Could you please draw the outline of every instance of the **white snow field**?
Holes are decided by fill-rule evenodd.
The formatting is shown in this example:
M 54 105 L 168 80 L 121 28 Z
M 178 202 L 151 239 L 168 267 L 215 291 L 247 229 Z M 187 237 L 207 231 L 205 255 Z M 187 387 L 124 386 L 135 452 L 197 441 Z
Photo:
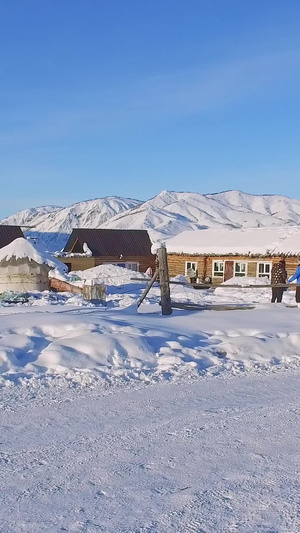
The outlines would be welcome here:
M 300 531 L 300 452 L 300 309 L 294 305 L 294 291 L 286 291 L 282 304 L 270 304 L 270 289 L 239 289 L 194 290 L 186 286 L 173 286 L 173 299 L 202 303 L 251 303 L 254 309 L 187 311 L 174 310 L 171 316 L 160 316 L 158 289 L 154 287 L 145 303 L 136 312 L 136 303 L 146 281 L 133 282 L 123 268 L 122 284 L 113 283 L 113 276 L 118 276 L 118 270 L 97 267 L 97 277 L 105 277 L 108 287 L 107 308 L 84 303 L 79 295 L 32 294 L 25 305 L 3 303 L 0 309 L 0 392 L 1 396 L 0 477 L 0 533 L 78 532 L 141 533 L 209 533 L 230 532 L 295 533 Z

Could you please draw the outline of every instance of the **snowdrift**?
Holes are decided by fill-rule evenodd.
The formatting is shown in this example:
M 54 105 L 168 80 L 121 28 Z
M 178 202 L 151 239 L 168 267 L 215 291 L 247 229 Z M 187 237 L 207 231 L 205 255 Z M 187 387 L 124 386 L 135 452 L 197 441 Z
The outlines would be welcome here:
M 161 380 L 170 380 L 182 378 L 194 379 L 202 375 L 218 375 L 225 372 L 230 375 L 255 369 L 268 370 L 276 367 L 300 365 L 300 344 L 299 309 L 290 309 L 270 304 L 264 308 L 250 311 L 220 313 L 207 311 L 203 313 L 175 313 L 166 320 L 158 315 L 132 314 L 116 310 L 110 314 L 105 311 L 89 309 L 87 315 L 86 308 L 62 312 L 61 307 L 53 309 L 46 308 L 44 312 L 35 313 L 33 308 L 28 312 L 1 315 L 0 344 L 0 383 L 7 386 L 16 383 L 26 384 L 34 380 L 41 381 L 59 379 L 84 385 L 99 381 L 108 384 L 123 382 L 140 382 L 149 383 Z

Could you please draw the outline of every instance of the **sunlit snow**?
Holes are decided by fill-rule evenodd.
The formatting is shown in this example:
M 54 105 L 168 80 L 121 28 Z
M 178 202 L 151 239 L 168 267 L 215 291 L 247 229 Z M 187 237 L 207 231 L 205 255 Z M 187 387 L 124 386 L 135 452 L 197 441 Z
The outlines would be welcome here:
M 80 282 L 81 278 L 99 279 L 107 285 L 107 306 L 93 305 L 77 294 L 31 293 L 24 304 L 2 302 L 0 309 L 1 474 L 0 529 L 5 533 L 50 531 L 127 533 L 238 532 L 297 532 L 300 527 L 298 507 L 299 485 L 300 340 L 299 309 L 294 302 L 294 290 L 285 291 L 282 304 L 270 304 L 270 288 L 245 288 L 248 282 L 261 284 L 261 280 L 238 279 L 245 287 L 196 290 L 188 285 L 171 285 L 172 301 L 221 305 L 219 310 L 186 311 L 174 310 L 171 316 L 161 316 L 159 288 L 155 285 L 137 312 L 137 302 L 147 283 L 143 274 L 138 281 L 130 279 L 137 274 L 110 264 L 71 274 Z M 225 310 L 227 304 L 251 303 L 252 309 Z

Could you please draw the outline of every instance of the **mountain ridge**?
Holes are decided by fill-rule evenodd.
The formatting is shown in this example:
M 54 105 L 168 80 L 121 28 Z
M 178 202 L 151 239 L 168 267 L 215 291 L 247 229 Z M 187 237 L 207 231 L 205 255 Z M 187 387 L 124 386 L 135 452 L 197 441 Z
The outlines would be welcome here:
M 129 198 L 110 196 L 80 202 L 64 207 L 49 205 L 26 209 L 7 217 L 0 222 L 2 224 L 12 224 L 32 227 L 26 234 L 30 238 L 38 239 L 49 250 L 57 250 L 62 247 L 73 228 L 148 229 L 152 241 L 165 240 L 185 230 L 225 227 L 233 228 L 246 227 L 270 227 L 287 226 L 300 224 L 300 200 L 290 198 L 286 196 L 273 194 L 256 195 L 238 190 L 229 190 L 220 192 L 203 194 L 190 192 L 182 192 L 164 190 L 157 195 L 145 201 Z

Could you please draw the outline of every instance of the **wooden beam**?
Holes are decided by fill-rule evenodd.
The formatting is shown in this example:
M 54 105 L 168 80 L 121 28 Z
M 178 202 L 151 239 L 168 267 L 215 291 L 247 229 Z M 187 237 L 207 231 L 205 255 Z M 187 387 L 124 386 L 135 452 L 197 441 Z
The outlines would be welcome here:
M 274 287 L 279 288 L 292 288 L 292 289 L 297 287 L 297 283 L 275 284 L 271 284 L 249 285 L 245 286 L 237 285 L 224 285 L 220 284 L 216 285 L 215 284 L 195 283 L 187 283 L 169 280 L 169 284 L 173 284 L 185 286 L 189 287 L 202 288 L 223 288 L 227 289 L 236 288 L 242 289 L 265 288 L 270 288 Z M 142 281 L 141 278 L 131 278 L 131 280 L 136 281 Z
M 163 246 L 157 250 L 158 263 L 160 283 L 161 293 L 161 299 L 162 315 L 168 315 L 172 314 L 171 300 L 170 296 L 169 275 L 168 269 L 167 254 L 166 248 L 167 247 Z
M 172 307 L 178 309 L 186 310 L 190 311 L 213 310 L 218 311 L 241 310 L 245 310 L 254 309 L 256 306 L 249 304 L 204 304 L 202 305 L 179 302 L 172 302 Z
M 137 307 L 138 308 L 141 304 L 150 290 L 156 280 L 157 280 L 159 272 L 158 269 L 154 272 L 154 273 L 146 288 L 143 293 L 138 302 Z M 132 280 L 136 279 L 135 280 L 141 281 L 141 278 L 131 278 Z

